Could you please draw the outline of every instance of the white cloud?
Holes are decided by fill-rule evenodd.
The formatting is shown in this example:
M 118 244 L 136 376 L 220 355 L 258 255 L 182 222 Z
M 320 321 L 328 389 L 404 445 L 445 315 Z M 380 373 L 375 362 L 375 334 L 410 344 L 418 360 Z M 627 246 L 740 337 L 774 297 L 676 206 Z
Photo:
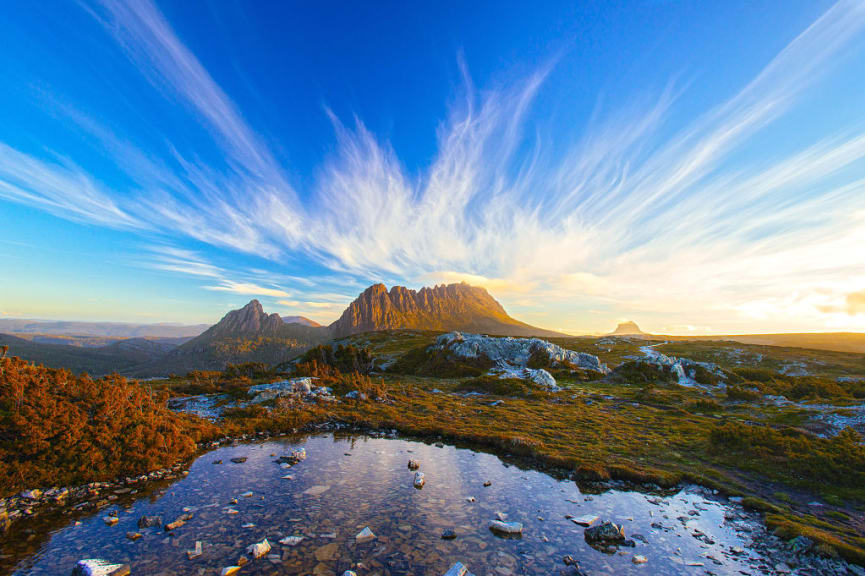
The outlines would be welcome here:
M 289 293 L 279 288 L 261 286 L 257 284 L 248 282 L 237 282 L 223 279 L 219 285 L 214 285 L 202 286 L 205 290 L 229 292 L 244 295 L 253 295 L 277 297 L 290 297 Z

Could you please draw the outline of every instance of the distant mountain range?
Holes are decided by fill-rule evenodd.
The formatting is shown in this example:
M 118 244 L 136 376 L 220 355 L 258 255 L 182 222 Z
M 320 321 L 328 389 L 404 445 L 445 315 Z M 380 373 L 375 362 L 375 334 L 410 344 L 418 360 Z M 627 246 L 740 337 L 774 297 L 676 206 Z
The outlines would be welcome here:
M 0 318 L 0 333 L 15 334 L 31 334 L 104 337 L 115 338 L 133 338 L 137 337 L 154 338 L 191 338 L 200 334 L 208 328 L 208 324 L 186 325 L 170 323 L 138 324 L 134 323 L 63 321 L 32 319 Z
M 59 323 L 49 324 L 32 321 L 7 321 L 12 328 L 39 330 L 41 342 L 33 335 L 12 336 L 0 335 L 0 344 L 10 345 L 10 353 L 51 366 L 98 374 L 115 371 L 134 376 L 155 376 L 199 370 L 223 369 L 228 363 L 255 362 L 278 364 L 294 357 L 313 346 L 357 333 L 395 329 L 413 329 L 443 331 L 457 330 L 495 335 L 556 337 L 564 334 L 534 327 L 510 317 L 501 305 L 485 289 L 462 283 L 412 290 L 399 286 L 389 289 L 381 283 L 366 288 L 346 309 L 337 321 L 326 327 L 301 316 L 281 316 L 266 313 L 258 300 L 253 300 L 239 310 L 230 311 L 217 324 L 196 332 L 190 340 L 179 340 L 132 338 L 102 341 L 96 338 L 97 326 L 89 323 Z M 79 331 L 91 335 L 85 344 L 74 346 L 63 344 L 65 336 L 44 336 L 52 327 Z M 140 333 L 144 325 L 99 325 L 114 335 Z M 155 325 L 166 328 L 185 329 L 188 334 L 193 327 Z

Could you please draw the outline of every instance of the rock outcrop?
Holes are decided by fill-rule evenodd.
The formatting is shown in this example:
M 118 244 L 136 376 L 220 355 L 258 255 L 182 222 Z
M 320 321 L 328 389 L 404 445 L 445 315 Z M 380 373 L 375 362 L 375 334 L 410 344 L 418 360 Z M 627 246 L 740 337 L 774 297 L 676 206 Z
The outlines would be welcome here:
M 490 373 L 505 378 L 516 378 L 533 381 L 537 384 L 552 391 L 558 390 L 555 379 L 545 368 L 528 366 L 535 361 L 542 363 L 549 368 L 565 368 L 591 370 L 606 374 L 610 370 L 594 355 L 568 350 L 544 340 L 537 338 L 492 337 L 483 335 L 452 332 L 438 337 L 432 348 L 443 350 L 463 358 L 488 358 L 494 365 Z
M 459 330 L 500 335 L 523 336 L 560 336 L 561 334 L 531 326 L 510 317 L 501 305 L 483 288 L 461 283 L 423 288 L 417 291 L 394 285 L 389 291 L 384 284 L 376 284 L 369 287 L 352 302 L 337 321 L 329 326 L 334 337 L 342 337 L 363 332 L 393 329 L 414 329 L 448 331 Z

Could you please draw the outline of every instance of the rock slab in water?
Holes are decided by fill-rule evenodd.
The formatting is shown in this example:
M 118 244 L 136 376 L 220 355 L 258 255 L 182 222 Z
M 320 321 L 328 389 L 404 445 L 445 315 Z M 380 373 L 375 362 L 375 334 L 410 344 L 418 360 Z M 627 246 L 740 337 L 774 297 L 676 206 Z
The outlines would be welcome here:
M 375 534 L 371 530 L 369 527 L 365 527 L 361 532 L 356 535 L 356 542 L 360 543 L 364 543 L 372 540 L 376 538 Z
M 78 562 L 72 572 L 72 576 L 128 576 L 131 570 L 129 564 L 113 564 L 107 561 L 99 559 L 85 559 Z
M 492 531 L 507 534 L 521 534 L 524 526 L 518 522 L 506 522 L 499 520 L 495 520 L 490 523 L 489 527 Z
M 230 576 L 240 571 L 242 567 L 234 565 L 236 566 L 230 566 L 223 568 L 221 572 L 220 571 L 220 576 Z
M 420 472 L 416 472 L 413 482 L 414 487 L 419 489 L 423 487 L 425 483 L 425 477 L 424 473 Z
M 256 559 L 264 556 L 271 550 L 271 546 L 266 537 L 263 541 L 253 544 L 247 547 L 246 552 L 251 556 Z
M 289 536 L 279 540 L 279 544 L 290 546 L 296 546 L 303 540 L 303 536 Z
M 586 526 L 586 527 L 590 526 L 597 521 L 599 517 L 595 515 L 588 514 L 577 517 L 570 519 L 575 523 L 582 526 Z
M 587 528 L 585 531 L 585 540 L 589 543 L 620 543 L 625 541 L 625 537 L 624 528 L 610 521 L 606 521 L 601 524 Z

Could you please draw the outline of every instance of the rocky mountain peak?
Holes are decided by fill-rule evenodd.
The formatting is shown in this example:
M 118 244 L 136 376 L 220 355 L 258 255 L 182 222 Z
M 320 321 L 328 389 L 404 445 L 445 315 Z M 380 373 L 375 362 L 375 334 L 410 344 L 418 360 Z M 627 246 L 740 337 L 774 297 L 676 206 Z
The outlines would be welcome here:
M 552 335 L 556 333 L 532 327 L 510 317 L 501 305 L 484 288 L 476 287 L 463 283 L 426 287 L 416 290 L 400 286 L 387 287 L 380 283 L 366 288 L 330 327 L 335 338 L 362 332 L 393 329 L 459 330 L 506 335 Z
M 612 335 L 638 335 L 645 334 L 634 321 L 627 321 L 618 324 Z

